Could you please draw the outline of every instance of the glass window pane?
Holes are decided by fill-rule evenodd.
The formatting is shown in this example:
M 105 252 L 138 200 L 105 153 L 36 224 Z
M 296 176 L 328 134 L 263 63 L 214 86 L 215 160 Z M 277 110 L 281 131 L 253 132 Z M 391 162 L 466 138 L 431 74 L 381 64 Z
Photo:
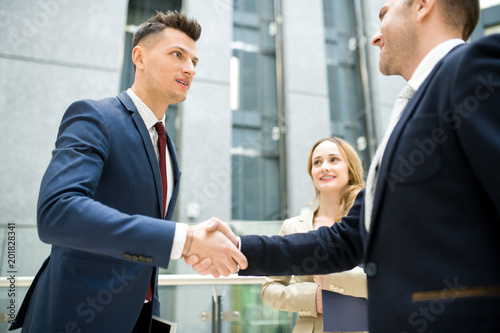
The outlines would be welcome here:
M 241 12 L 248 12 L 257 13 L 257 4 L 255 0 L 234 0 L 233 5 L 235 13 L 236 11 Z
M 356 23 L 353 1 L 344 0 L 323 0 L 324 14 L 325 36 L 330 107 L 331 113 L 331 123 L 332 135 L 343 137 L 356 148 L 363 149 L 362 145 L 357 146 L 358 138 L 367 136 L 366 131 L 364 102 L 361 81 L 359 57 L 357 48 Z
M 241 82 L 240 89 L 241 103 L 240 107 L 245 110 L 258 110 L 259 108 L 258 102 L 260 101 L 256 98 L 258 95 L 259 82 L 258 59 L 258 53 L 241 52 L 242 57 L 240 58 L 241 64 Z
M 258 51 L 259 39 L 259 33 L 257 29 L 253 29 L 248 27 L 235 26 L 233 32 L 233 47 L 242 50 L 252 50 L 256 53 Z
M 252 1 L 252 5 L 240 0 L 235 2 L 234 12 L 233 57 L 237 57 L 238 73 L 234 77 L 239 77 L 237 109 L 233 111 L 233 166 L 232 209 L 233 219 L 252 220 L 265 220 L 271 217 L 280 217 L 280 200 L 279 191 L 280 187 L 278 142 L 273 139 L 273 131 L 277 124 L 277 106 L 276 65 L 274 36 L 270 34 L 269 27 L 274 18 L 274 0 L 264 0 Z

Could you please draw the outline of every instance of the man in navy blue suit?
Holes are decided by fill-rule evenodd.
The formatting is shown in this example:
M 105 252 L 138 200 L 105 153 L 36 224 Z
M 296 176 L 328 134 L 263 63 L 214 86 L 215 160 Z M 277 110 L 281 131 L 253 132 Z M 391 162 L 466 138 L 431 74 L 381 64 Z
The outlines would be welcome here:
M 372 162 L 367 178 L 367 188 L 361 192 L 349 214 L 342 222 L 305 234 L 280 237 L 242 236 L 239 241 L 222 223 L 218 226 L 239 245 L 249 264 L 248 269 L 240 271 L 239 275 L 260 275 L 321 274 L 345 270 L 364 262 L 368 282 L 369 322 L 370 332 L 500 332 L 500 178 L 498 174 L 500 163 L 500 35 L 489 36 L 471 44 L 465 44 L 477 24 L 480 12 L 478 0 L 387 0 L 380 12 L 381 28 L 371 41 L 373 45 L 380 47 L 380 71 L 386 75 L 399 75 L 409 82 L 395 105 L 391 124 Z M 207 259 L 192 267 L 202 273 L 211 273 L 213 269 Z M 187 262 L 194 263 L 198 258 L 186 258 Z
M 194 227 L 170 221 L 177 196 L 180 176 L 174 146 L 164 131 L 164 115 L 169 105 L 185 100 L 195 73 L 195 68 L 198 61 L 195 43 L 202 30 L 195 20 L 176 12 L 158 13 L 141 26 L 134 36 L 132 58 L 136 69 L 134 86 L 116 97 L 96 101 L 86 100 L 75 102 L 67 110 L 62 120 L 52 158 L 42 181 L 38 205 L 38 229 L 41 240 L 52 245 L 51 253 L 36 276 L 11 329 L 23 327 L 23 332 L 149 332 L 153 314 L 160 315 L 157 288 L 158 267 L 168 267 L 170 259 L 179 259 L 188 253 L 211 258 L 222 275 L 236 272 L 238 265 L 246 267 L 246 260 L 236 247 L 220 232 L 208 232 L 205 228 L 209 220 Z

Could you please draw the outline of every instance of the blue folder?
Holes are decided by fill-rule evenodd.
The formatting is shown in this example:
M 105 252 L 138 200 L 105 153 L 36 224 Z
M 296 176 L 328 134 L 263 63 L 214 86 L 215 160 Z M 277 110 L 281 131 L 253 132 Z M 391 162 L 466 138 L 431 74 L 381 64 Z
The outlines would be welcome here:
M 368 331 L 368 324 L 367 301 L 365 298 L 354 297 L 324 290 L 322 290 L 323 308 L 323 330 L 326 332 L 351 332 Z

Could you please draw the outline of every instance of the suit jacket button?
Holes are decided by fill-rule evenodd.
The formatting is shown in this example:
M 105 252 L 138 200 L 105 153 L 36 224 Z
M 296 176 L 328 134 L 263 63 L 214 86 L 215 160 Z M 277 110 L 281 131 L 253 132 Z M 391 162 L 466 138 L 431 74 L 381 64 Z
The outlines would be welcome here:
M 131 260 L 132 257 L 130 253 L 125 253 L 123 257 L 125 258 L 123 259 L 130 260 Z
M 153 262 L 153 258 L 151 257 L 147 257 L 146 260 L 147 263 L 152 263 Z
M 377 274 L 378 270 L 376 263 L 372 262 L 368 262 L 365 267 L 365 271 L 368 277 L 373 277 Z
M 134 261 L 138 261 L 138 256 L 136 255 L 132 255 L 132 260 Z

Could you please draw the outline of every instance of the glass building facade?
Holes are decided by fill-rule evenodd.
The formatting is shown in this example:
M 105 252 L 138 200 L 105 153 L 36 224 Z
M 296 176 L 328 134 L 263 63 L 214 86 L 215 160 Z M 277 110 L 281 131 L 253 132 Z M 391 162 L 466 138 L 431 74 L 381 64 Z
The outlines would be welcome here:
M 277 103 L 275 33 L 272 29 L 275 17 L 273 0 L 234 0 L 231 70 L 232 150 L 232 219 L 241 220 L 281 220 L 280 202 L 281 198 L 280 187 L 279 163 L 280 158 L 278 141 L 282 138 L 276 131 L 278 124 L 278 114 Z

